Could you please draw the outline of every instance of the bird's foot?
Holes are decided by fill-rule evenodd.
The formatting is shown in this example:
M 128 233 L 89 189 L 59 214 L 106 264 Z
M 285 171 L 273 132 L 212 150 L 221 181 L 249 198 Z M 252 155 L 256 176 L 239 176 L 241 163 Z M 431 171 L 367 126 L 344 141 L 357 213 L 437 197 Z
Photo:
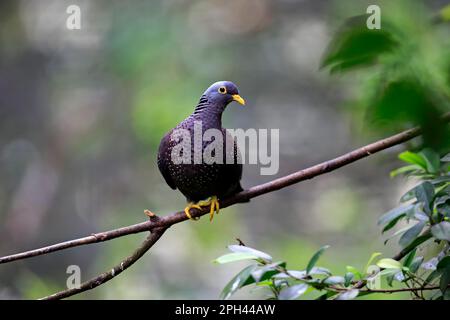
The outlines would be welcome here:
M 220 208 L 219 202 L 217 196 L 213 196 L 209 198 L 208 199 L 199 201 L 197 204 L 198 205 L 202 207 L 205 207 L 210 206 L 210 213 L 209 218 L 210 216 L 210 221 L 212 221 L 214 216 L 214 213 L 219 214 Z
M 190 209 L 194 208 L 200 210 L 203 208 L 201 207 L 206 207 L 210 206 L 210 211 L 209 218 L 210 216 L 210 221 L 212 221 L 214 216 L 214 213 L 219 214 L 220 207 L 219 202 L 217 196 L 212 196 L 207 199 L 199 201 L 196 203 L 191 202 L 185 207 L 184 211 L 187 217 L 192 220 L 198 220 L 198 218 L 193 218 L 191 214 L 190 213 Z
M 185 207 L 184 211 L 187 217 L 192 220 L 198 220 L 198 218 L 196 219 L 194 219 L 190 213 L 190 209 L 194 208 L 200 210 L 202 209 L 201 206 L 192 202 L 191 202 Z

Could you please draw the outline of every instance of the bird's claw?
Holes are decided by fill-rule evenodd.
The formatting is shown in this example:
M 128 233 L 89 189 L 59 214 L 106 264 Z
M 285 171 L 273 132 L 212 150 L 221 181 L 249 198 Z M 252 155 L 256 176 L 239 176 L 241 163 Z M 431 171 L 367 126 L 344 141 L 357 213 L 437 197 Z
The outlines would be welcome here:
M 211 196 L 210 209 L 210 222 L 212 222 L 214 215 L 214 213 L 219 214 L 220 208 L 219 202 L 217 196 L 213 196 L 212 198 Z
M 214 213 L 219 214 L 220 208 L 219 202 L 217 196 L 213 196 L 209 198 L 208 199 L 199 201 L 197 204 L 203 207 L 211 206 L 210 207 L 210 211 L 209 213 L 210 221 L 212 221 L 214 216 Z
M 194 208 L 200 210 L 202 209 L 200 205 L 192 203 L 190 203 L 185 207 L 184 211 L 187 217 L 190 219 L 195 221 L 199 219 L 197 218 L 193 218 L 191 214 L 190 213 L 190 209 Z
M 214 213 L 219 214 L 220 208 L 219 202 L 217 196 L 213 196 L 205 200 L 202 200 L 194 204 L 195 203 L 189 203 L 184 210 L 185 213 L 188 218 L 192 220 L 196 220 L 199 218 L 195 219 L 194 219 L 190 213 L 190 208 L 195 208 L 202 211 L 202 207 L 205 207 L 210 206 L 210 211 L 209 213 L 210 221 L 212 221 L 214 216 Z

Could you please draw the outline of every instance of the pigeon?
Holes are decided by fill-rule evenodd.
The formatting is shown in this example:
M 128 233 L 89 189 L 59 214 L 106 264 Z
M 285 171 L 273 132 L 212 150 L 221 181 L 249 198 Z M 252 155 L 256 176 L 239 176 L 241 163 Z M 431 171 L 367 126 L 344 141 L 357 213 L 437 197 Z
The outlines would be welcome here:
M 229 81 L 220 81 L 211 85 L 202 95 L 193 113 L 166 134 L 162 139 L 159 146 L 157 161 L 158 167 L 168 186 L 173 189 L 177 189 L 185 196 L 188 203 L 184 210 L 187 217 L 193 219 L 190 212 L 192 208 L 201 209 L 209 206 L 210 221 L 212 221 L 215 213 L 219 213 L 219 200 L 233 195 L 243 190 L 240 181 L 242 177 L 242 164 L 240 152 L 235 139 L 222 125 L 222 115 L 228 104 L 234 101 L 245 106 L 245 100 L 239 95 L 239 91 L 236 85 Z M 206 140 L 206 133 L 210 128 L 215 133 L 214 137 Z M 209 147 L 210 157 L 204 156 Z

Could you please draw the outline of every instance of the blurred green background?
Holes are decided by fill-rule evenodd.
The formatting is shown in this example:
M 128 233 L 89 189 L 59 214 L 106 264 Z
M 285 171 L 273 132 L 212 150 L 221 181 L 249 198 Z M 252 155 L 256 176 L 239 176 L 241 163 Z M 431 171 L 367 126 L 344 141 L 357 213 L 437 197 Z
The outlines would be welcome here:
M 230 80 L 236 83 L 247 102 L 245 109 L 231 104 L 224 116 L 224 126 L 231 128 L 280 128 L 280 176 L 331 158 L 390 133 L 371 126 L 365 109 L 380 74 L 364 69 L 348 77 L 333 75 L 320 69 L 321 59 L 335 31 L 348 17 L 365 14 L 368 4 L 380 4 L 383 28 L 384 17 L 404 32 L 412 60 L 403 62 L 433 76 L 437 84 L 434 88 L 448 94 L 450 79 L 449 29 L 425 23 L 449 1 L 374 1 L 252 0 L 80 1 L 0 1 L 0 256 L 143 221 L 145 208 L 163 216 L 184 207 L 185 197 L 167 186 L 157 168 L 156 155 L 160 139 L 169 130 L 191 113 L 201 94 L 213 81 Z M 219 266 L 211 262 L 239 237 L 249 246 L 271 253 L 275 259 L 287 260 L 289 268 L 303 268 L 313 253 L 325 243 L 332 246 L 321 259 L 321 265 L 343 274 L 347 265 L 363 267 L 372 252 L 379 251 L 390 257 L 398 248 L 384 245 L 376 220 L 384 212 L 396 206 L 398 197 L 413 183 L 389 179 L 389 171 L 397 167 L 396 154 L 405 147 L 397 147 L 328 174 L 227 209 L 210 224 L 208 219 L 176 225 L 135 265 L 112 281 L 76 298 L 173 299 L 214 299 L 242 265 Z M 67 265 L 80 265 L 83 281 L 108 269 L 134 250 L 146 235 L 140 234 L 103 243 L 69 250 L 0 266 L 0 299 L 37 298 L 65 288 Z M 270 180 L 274 177 L 260 175 L 258 165 L 244 165 L 243 188 Z M 67 30 L 66 9 L 72 3 L 81 7 L 81 30 Z M 264 298 L 264 292 L 242 290 L 234 298 Z M 383 298 L 405 298 L 409 296 L 398 294 Z

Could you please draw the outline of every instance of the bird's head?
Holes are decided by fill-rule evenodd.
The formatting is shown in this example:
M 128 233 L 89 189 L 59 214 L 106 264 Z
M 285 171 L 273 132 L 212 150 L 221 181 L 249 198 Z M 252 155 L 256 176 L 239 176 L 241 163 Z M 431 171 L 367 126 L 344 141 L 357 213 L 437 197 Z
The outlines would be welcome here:
M 209 102 L 214 104 L 221 108 L 225 108 L 230 102 L 235 101 L 241 104 L 241 105 L 245 105 L 245 101 L 239 94 L 237 86 L 233 83 L 229 81 L 220 81 L 213 84 L 205 91 L 203 95 L 207 98 Z

